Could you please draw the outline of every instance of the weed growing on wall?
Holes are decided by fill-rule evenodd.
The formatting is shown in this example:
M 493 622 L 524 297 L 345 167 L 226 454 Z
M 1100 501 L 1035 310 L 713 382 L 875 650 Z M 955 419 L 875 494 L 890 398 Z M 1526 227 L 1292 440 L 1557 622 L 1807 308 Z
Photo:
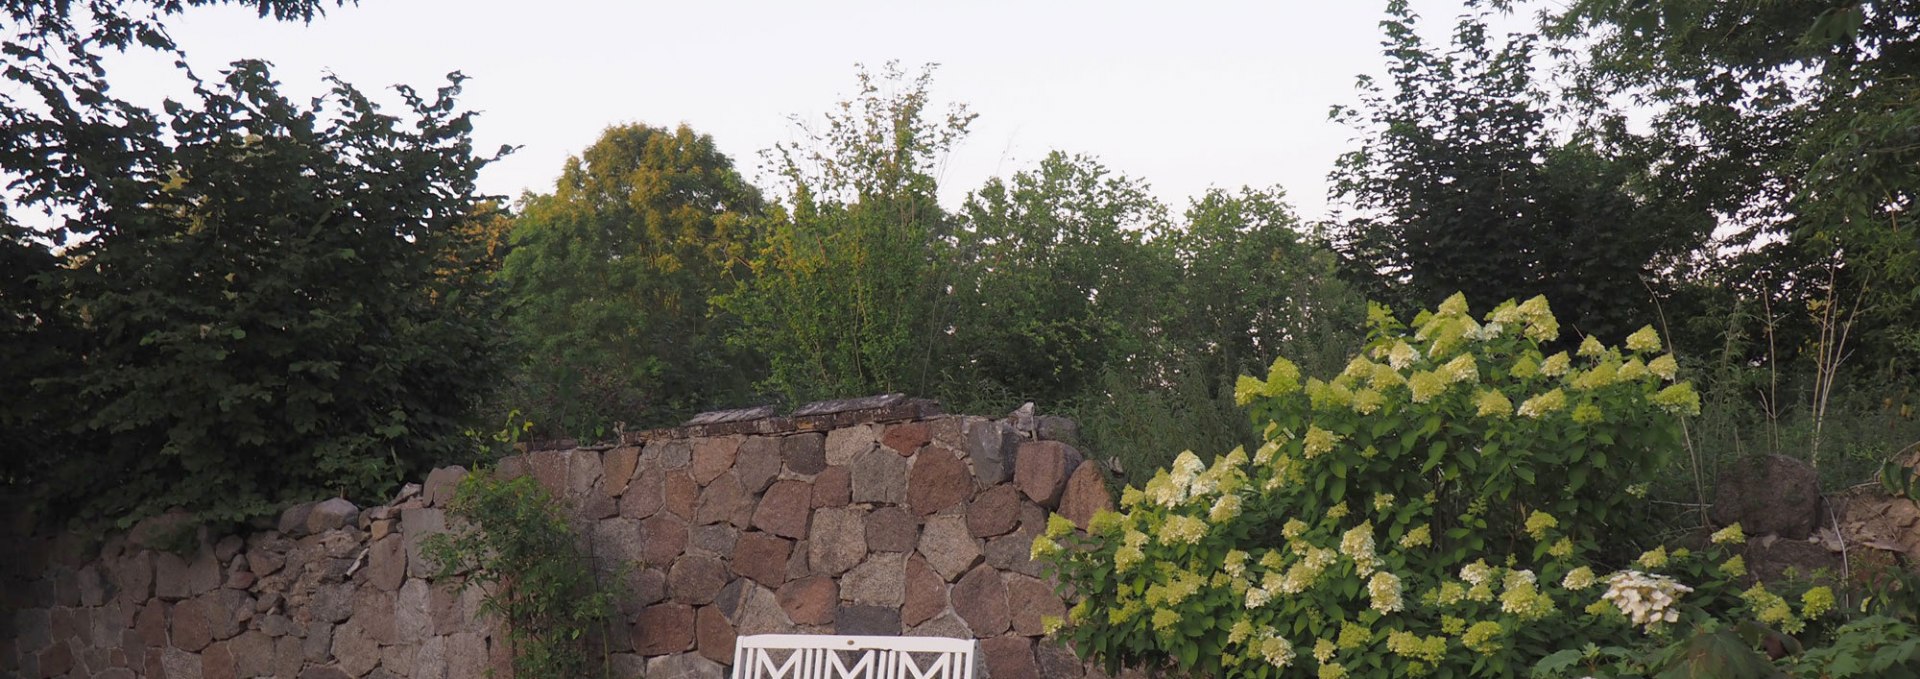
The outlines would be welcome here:
M 589 562 L 576 549 L 576 535 L 565 519 L 564 509 L 528 475 L 506 480 L 478 470 L 463 479 L 448 510 L 460 528 L 426 537 L 425 553 L 438 567 L 437 578 L 461 578 L 462 587 L 482 587 L 481 613 L 504 621 L 514 649 L 514 676 L 524 679 L 568 679 L 605 675 L 604 655 L 590 649 L 590 639 L 613 617 L 613 595 L 597 583 Z

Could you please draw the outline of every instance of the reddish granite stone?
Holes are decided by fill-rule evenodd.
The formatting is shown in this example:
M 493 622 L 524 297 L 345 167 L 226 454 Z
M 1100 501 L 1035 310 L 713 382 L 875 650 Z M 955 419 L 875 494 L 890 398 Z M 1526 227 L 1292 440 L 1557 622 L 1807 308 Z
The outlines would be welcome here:
M 641 611 L 633 624 L 633 645 L 637 653 L 644 655 L 662 655 L 681 652 L 691 649 L 694 643 L 694 608 L 688 605 L 673 603 L 650 606 Z
M 736 633 L 716 606 L 704 606 L 696 611 L 696 647 L 701 655 L 718 663 L 731 665 L 736 639 Z
M 955 610 L 980 639 L 1001 634 L 1010 628 L 1011 616 L 1007 589 L 998 572 L 984 563 L 968 571 L 951 590 L 951 598 Z
M 846 467 L 832 466 L 825 469 L 815 477 L 812 486 L 811 504 L 812 508 L 843 506 L 850 502 L 851 484 L 851 474 Z
M 1033 441 L 1022 443 L 1018 449 L 1015 462 L 1015 482 L 1022 493 L 1035 502 L 1049 509 L 1056 507 L 1069 476 L 1081 461 L 1081 455 L 1069 445 L 1055 441 Z
M 798 480 L 780 480 L 766 490 L 752 516 L 752 527 L 787 538 L 797 539 L 806 537 L 812 505 L 812 488 L 807 482 Z
M 964 462 L 945 450 L 931 449 L 915 456 L 908 480 L 908 503 L 916 513 L 925 516 L 962 504 L 973 492 L 973 479 Z
M 902 623 L 909 627 L 918 625 L 934 617 L 947 608 L 949 601 L 947 584 L 918 553 L 909 557 L 906 567 L 905 600 L 901 610 Z
M 980 652 L 984 657 L 989 676 L 993 679 L 1040 679 L 1040 675 L 1033 652 L 1033 640 L 1027 637 L 1015 635 L 1007 635 L 984 639 L 980 643 Z
M 1001 576 L 1007 587 L 1010 602 L 1018 602 L 1012 608 L 1011 625 L 1015 633 L 1028 636 L 1039 636 L 1045 633 L 1043 620 L 1049 617 L 1065 619 L 1066 607 L 1059 596 L 1042 580 L 1017 573 L 1006 573 Z
M 1013 530 L 1018 522 L 1020 507 L 1020 493 L 1012 484 L 1001 484 L 988 489 L 977 495 L 967 507 L 966 522 L 971 535 L 984 538 L 1001 535 Z
M 778 590 L 776 596 L 780 606 L 793 623 L 805 625 L 824 625 L 832 622 L 838 607 L 839 595 L 838 586 L 832 578 L 816 575 L 789 582 Z
M 693 443 L 691 469 L 694 480 L 702 485 L 710 484 L 734 465 L 736 453 L 742 439 L 738 437 L 697 438 Z
M 683 519 L 694 520 L 700 489 L 691 476 L 683 470 L 668 472 L 665 477 L 664 498 L 664 509 Z
M 1074 522 L 1076 526 L 1084 530 L 1089 524 L 1092 516 L 1099 511 L 1114 509 L 1114 503 L 1103 476 L 1096 465 L 1082 463 L 1070 476 L 1059 505 L 1059 513 Z
M 881 437 L 880 443 L 904 456 L 911 455 L 931 440 L 931 433 L 926 422 L 908 422 L 888 426 Z
M 792 542 L 770 534 L 756 531 L 749 531 L 741 534 L 731 555 L 730 566 L 734 573 L 753 580 L 771 588 L 777 588 L 786 582 L 787 564 L 792 548 Z

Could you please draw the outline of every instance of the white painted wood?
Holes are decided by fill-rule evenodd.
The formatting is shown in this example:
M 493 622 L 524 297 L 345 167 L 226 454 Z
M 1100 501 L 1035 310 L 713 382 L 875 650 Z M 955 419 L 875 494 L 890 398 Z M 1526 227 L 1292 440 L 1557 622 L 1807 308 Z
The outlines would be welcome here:
M 733 679 L 974 679 L 976 641 L 935 637 L 854 636 L 788 634 L 742 636 L 737 639 Z M 792 651 L 782 657 L 781 651 Z

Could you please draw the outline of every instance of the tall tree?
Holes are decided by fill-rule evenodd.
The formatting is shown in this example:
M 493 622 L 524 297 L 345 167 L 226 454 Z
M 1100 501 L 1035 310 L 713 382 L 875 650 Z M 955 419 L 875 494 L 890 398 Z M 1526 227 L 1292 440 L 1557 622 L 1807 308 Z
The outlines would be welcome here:
M 615 423 L 660 424 L 698 408 L 722 405 L 741 399 L 759 373 L 754 355 L 725 344 L 734 319 L 708 302 L 743 278 L 762 203 L 759 191 L 740 176 L 710 138 L 683 125 L 674 130 L 631 124 L 611 127 L 581 155 L 568 160 L 552 194 L 525 196 L 501 277 L 510 290 L 513 325 L 526 356 L 516 395 L 532 419 L 548 432 L 601 433 Z
M 76 438 L 35 453 L 42 461 L 25 481 L 57 515 L 124 519 L 181 506 L 210 519 L 237 519 L 271 510 L 279 502 L 325 492 L 376 498 L 411 473 L 469 450 L 464 433 L 477 400 L 495 380 L 491 304 L 478 271 L 463 265 L 458 226 L 474 208 L 474 177 L 487 159 L 475 156 L 470 142 L 471 114 L 455 108 L 460 78 L 429 97 L 401 87 L 408 114 L 389 115 L 344 82 L 308 108 L 283 97 L 261 62 L 239 62 L 217 83 L 198 82 L 192 104 L 169 102 L 164 116 L 58 158 L 108 182 L 87 185 L 86 203 L 66 224 L 67 235 L 85 235 L 62 250 L 57 292 L 62 313 L 80 334 L 77 369 L 52 387 L 75 394 L 81 406 L 64 416 Z M 46 175 L 22 180 L 30 191 L 54 190 L 40 183 Z
M 1920 242 L 1913 215 L 1920 193 L 1920 27 L 1920 2 L 1909 0 L 1736 3 L 1688 0 L 1653 3 L 1581 0 L 1549 11 L 1547 33 L 1582 51 L 1575 72 L 1586 104 L 1595 109 L 1624 98 L 1648 103 L 1659 181 L 1692 188 L 1738 232 L 1733 244 L 1785 242 L 1787 248 L 1767 247 L 1778 254 L 1794 251 L 1781 264 L 1808 263 L 1778 280 L 1803 292 L 1799 306 L 1822 305 L 1840 316 L 1818 319 L 1817 325 L 1851 328 L 1852 341 L 1899 374 L 1920 354 L 1920 327 L 1910 312 L 1920 305 Z
M 1051 404 L 1063 403 L 1094 386 L 1107 371 L 1127 371 L 1125 363 L 1147 361 L 1159 352 L 1150 346 L 1159 332 L 1162 294 L 1171 289 L 1176 270 L 1172 254 L 1159 240 L 1168 229 L 1166 209 L 1148 193 L 1145 183 L 1115 174 L 1091 158 L 1053 152 L 1035 170 L 1016 173 L 1010 180 L 992 179 L 967 199 L 957 240 L 954 338 L 958 377 L 980 390 Z
M 1697 247 L 1713 226 L 1706 212 L 1676 210 L 1651 198 L 1644 167 L 1631 157 L 1616 156 L 1584 136 L 1557 142 L 1535 100 L 1532 36 L 1513 36 L 1496 44 L 1480 17 L 1462 17 L 1446 53 L 1427 46 L 1415 31 L 1416 18 L 1402 2 L 1394 2 L 1383 26 L 1391 80 L 1389 89 L 1363 78 L 1359 109 L 1336 109 L 1336 117 L 1364 132 L 1360 148 L 1343 156 L 1334 174 L 1334 195 L 1354 210 L 1336 230 L 1344 252 L 1372 294 L 1400 308 L 1428 307 L 1459 290 L 1472 299 L 1523 298 L 1546 293 L 1572 331 L 1619 338 L 1654 317 L 1647 282 L 1653 269 Z
M 945 252 L 951 243 L 952 220 L 937 204 L 936 163 L 963 137 L 973 115 L 957 104 L 941 116 L 930 108 L 931 67 L 912 77 L 892 62 L 877 76 L 861 69 L 859 93 L 826 116 L 824 127 L 799 126 L 805 139 L 770 150 L 767 158 L 784 182 L 784 209 L 774 210 L 751 264 L 754 276 L 724 299 L 723 306 L 743 319 L 733 342 L 764 351 L 769 362 L 768 387 L 796 399 L 857 395 L 885 391 L 929 393 L 938 376 L 947 302 Z

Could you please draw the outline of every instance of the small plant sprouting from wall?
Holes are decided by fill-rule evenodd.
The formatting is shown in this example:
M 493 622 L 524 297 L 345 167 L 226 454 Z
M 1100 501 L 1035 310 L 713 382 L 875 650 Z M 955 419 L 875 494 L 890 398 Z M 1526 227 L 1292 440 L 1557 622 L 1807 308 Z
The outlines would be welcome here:
M 606 676 L 604 656 L 589 649 L 594 630 L 610 620 L 614 610 L 612 593 L 600 587 L 588 561 L 577 552 L 575 534 L 564 518 L 563 508 L 529 476 L 505 480 L 484 471 L 475 471 L 462 481 L 448 511 L 463 527 L 427 537 L 425 553 L 438 567 L 437 578 L 460 577 L 462 587 L 482 587 L 481 613 L 505 621 L 514 651 L 513 676 L 523 679 L 552 679 Z

